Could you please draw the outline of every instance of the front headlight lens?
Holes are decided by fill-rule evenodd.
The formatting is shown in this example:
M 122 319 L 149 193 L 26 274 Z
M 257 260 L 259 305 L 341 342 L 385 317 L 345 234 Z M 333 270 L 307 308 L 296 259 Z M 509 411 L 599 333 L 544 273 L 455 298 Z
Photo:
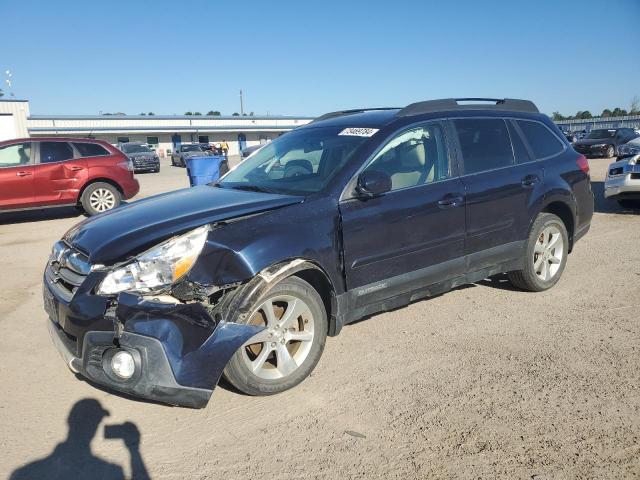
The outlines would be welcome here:
M 623 145 L 622 145 L 618 148 L 619 156 L 625 157 L 626 156 L 630 156 L 639 155 L 640 153 L 640 145 L 631 145 L 625 144 Z
M 113 295 L 124 291 L 147 292 L 173 284 L 187 273 L 195 263 L 205 243 L 210 226 L 205 225 L 180 236 L 171 239 L 158 245 L 136 257 L 134 261 L 111 272 L 105 277 L 97 289 L 97 293 L 103 295 Z

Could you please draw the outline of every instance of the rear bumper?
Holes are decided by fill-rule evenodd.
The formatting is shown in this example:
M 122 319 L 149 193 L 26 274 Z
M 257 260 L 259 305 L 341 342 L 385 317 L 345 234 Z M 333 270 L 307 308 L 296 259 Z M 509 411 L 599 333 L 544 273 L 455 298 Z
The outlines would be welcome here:
M 131 178 L 128 178 L 120 183 L 123 193 L 123 199 L 127 200 L 133 197 L 138 194 L 140 190 L 140 186 L 138 181 L 132 174 Z

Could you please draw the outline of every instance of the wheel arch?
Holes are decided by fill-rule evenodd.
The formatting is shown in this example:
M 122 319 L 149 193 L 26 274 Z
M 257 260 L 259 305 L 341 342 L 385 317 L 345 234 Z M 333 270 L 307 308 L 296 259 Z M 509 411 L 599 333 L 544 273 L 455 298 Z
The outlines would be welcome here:
M 292 276 L 296 276 L 307 282 L 317 291 L 321 298 L 327 314 L 328 326 L 328 335 L 333 336 L 339 334 L 339 327 L 336 319 L 337 313 L 336 291 L 328 274 L 315 262 L 301 258 L 297 258 L 276 263 L 262 270 L 250 280 L 238 289 L 233 300 L 227 305 L 225 318 L 229 321 L 234 322 L 250 313 L 252 307 L 264 293 L 281 280 Z
M 571 252 L 574 243 L 575 221 L 575 212 L 567 202 L 559 200 L 554 200 L 545 205 L 538 214 L 541 213 L 550 213 L 559 217 L 566 227 L 569 240 L 569 246 L 568 251 Z

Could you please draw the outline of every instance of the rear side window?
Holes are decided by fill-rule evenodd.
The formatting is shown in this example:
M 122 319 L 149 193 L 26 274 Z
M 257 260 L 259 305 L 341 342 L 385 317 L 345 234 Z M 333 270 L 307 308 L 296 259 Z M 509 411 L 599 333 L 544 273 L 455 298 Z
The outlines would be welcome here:
M 98 144 L 88 143 L 73 143 L 73 145 L 78 151 L 82 157 L 107 156 L 111 154 L 102 146 Z
M 72 146 L 65 142 L 40 142 L 40 163 L 54 163 L 72 159 L 74 156 Z
M 505 121 L 501 119 L 459 119 L 453 121 L 457 131 L 462 154 L 465 174 L 469 174 L 506 167 L 514 164 L 513 152 Z
M 536 159 L 541 159 L 550 157 L 558 154 L 562 152 L 564 148 L 563 143 L 545 126 L 539 122 L 520 120 L 516 120 L 517 123 L 523 132 L 533 152 Z
M 12 167 L 29 165 L 31 162 L 31 143 L 20 143 L 0 148 L 0 168 L 7 167 Z

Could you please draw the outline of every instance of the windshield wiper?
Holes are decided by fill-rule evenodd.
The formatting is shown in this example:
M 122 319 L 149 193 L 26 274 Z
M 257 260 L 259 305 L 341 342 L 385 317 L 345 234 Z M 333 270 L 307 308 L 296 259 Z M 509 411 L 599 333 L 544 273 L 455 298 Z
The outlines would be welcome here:
M 238 185 L 235 185 L 229 188 L 235 189 L 249 191 L 265 193 L 274 193 L 274 191 L 273 190 L 263 186 L 251 184 L 242 184 Z

